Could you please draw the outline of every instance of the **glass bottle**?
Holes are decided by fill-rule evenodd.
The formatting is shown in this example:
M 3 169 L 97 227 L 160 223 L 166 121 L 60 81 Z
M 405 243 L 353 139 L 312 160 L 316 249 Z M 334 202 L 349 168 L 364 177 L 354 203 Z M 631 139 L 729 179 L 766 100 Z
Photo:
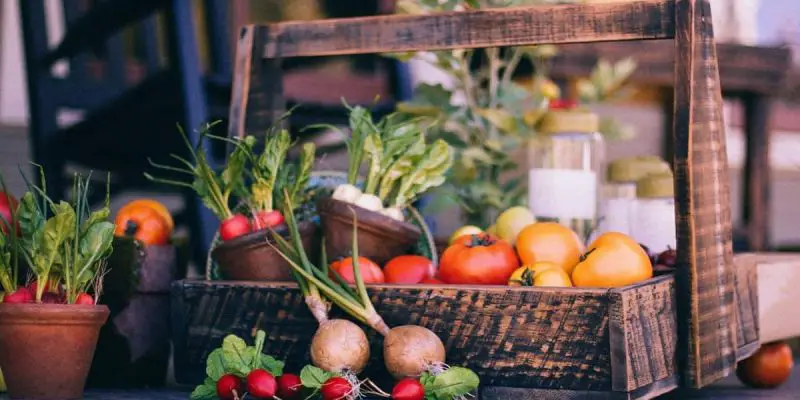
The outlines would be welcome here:
M 636 156 L 616 159 L 608 164 L 607 171 L 607 182 L 603 187 L 602 201 L 597 234 L 613 231 L 631 235 L 637 196 L 637 180 L 649 174 L 655 173 L 670 172 L 670 165 L 658 156 Z
M 570 227 L 585 241 L 596 225 L 599 199 L 599 189 L 603 180 L 600 172 L 605 151 L 602 135 L 598 132 L 599 120 L 597 115 L 589 111 L 577 109 L 551 109 L 543 117 L 538 135 L 528 143 L 528 206 L 539 221 L 554 221 Z
M 674 181 L 672 172 L 664 172 L 647 175 L 637 181 L 637 197 L 632 228 L 632 237 L 649 248 L 651 253 L 658 254 L 670 248 L 676 249 L 676 228 L 674 196 Z

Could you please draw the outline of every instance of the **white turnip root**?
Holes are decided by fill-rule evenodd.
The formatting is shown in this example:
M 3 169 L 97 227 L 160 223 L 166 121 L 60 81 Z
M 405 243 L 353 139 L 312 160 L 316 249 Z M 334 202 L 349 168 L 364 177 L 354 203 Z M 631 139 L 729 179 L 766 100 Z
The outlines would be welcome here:
M 354 204 L 362 194 L 361 190 L 355 186 L 350 184 L 342 184 L 337 186 L 332 195 L 332 198 L 338 200 L 349 203 Z
M 399 221 L 403 221 L 405 220 L 404 216 L 402 212 L 399 208 L 393 207 L 389 208 L 386 208 L 380 211 L 382 215 L 383 214 L 389 217 Z
M 420 376 L 423 372 L 429 372 L 433 368 L 443 365 L 445 360 L 445 348 L 438 336 L 431 331 L 423 327 L 414 325 L 405 325 L 392 328 L 384 338 L 383 352 L 385 364 L 389 373 L 396 379 L 401 379 L 409 377 L 415 378 Z
M 384 208 L 381 200 L 378 196 L 371 194 L 365 194 L 360 195 L 354 203 L 357 206 L 366 209 L 370 211 L 379 212 Z
M 312 363 L 317 367 L 329 372 L 340 373 L 349 371 L 357 374 L 363 370 L 370 356 L 369 344 L 365 333 L 358 325 L 347 320 L 339 319 L 333 319 L 324 322 L 320 325 L 312 339 L 310 350 Z

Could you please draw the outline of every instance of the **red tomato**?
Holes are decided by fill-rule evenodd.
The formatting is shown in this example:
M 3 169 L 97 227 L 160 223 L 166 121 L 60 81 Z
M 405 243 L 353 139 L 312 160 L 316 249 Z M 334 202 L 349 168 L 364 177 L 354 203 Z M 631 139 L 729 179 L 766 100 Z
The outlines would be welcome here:
M 384 273 L 378 265 L 372 261 L 364 257 L 359 257 L 359 267 L 364 283 L 368 284 L 385 282 Z M 353 284 L 355 283 L 355 276 L 352 257 L 348 257 L 338 261 L 336 261 L 330 264 L 330 269 L 335 271 L 347 282 Z
M 239 214 L 234 214 L 229 218 L 222 222 L 220 228 L 220 238 L 224 241 L 233 239 L 251 232 L 252 230 L 251 224 L 249 220 L 246 216 Z
M 11 226 L 12 215 L 11 211 L 17 207 L 18 203 L 16 199 L 11 195 L 4 192 L 0 191 L 0 233 L 7 233 L 7 226 Z M 19 224 L 17 222 L 16 226 L 16 230 L 18 235 L 20 234 Z
M 435 273 L 432 261 L 425 257 L 416 255 L 401 255 L 390 260 L 385 266 L 383 270 L 385 277 L 386 283 L 409 284 L 416 284 L 421 282 L 425 279 L 430 277 Z
M 258 230 L 277 227 L 285 222 L 283 215 L 277 210 L 273 210 L 271 211 L 258 211 L 254 217 L 252 222 L 253 226 L 253 230 Z
M 443 281 L 450 284 L 472 284 L 505 285 L 512 274 L 521 265 L 512 246 L 506 242 L 488 234 L 483 233 L 475 235 L 466 235 L 459 238 L 452 245 L 446 249 L 441 258 L 439 270 L 439 278 Z
M 421 281 L 420 283 L 423 284 L 437 284 L 441 285 L 446 283 L 444 282 L 439 279 L 435 277 L 429 277 L 431 278 L 426 278 Z

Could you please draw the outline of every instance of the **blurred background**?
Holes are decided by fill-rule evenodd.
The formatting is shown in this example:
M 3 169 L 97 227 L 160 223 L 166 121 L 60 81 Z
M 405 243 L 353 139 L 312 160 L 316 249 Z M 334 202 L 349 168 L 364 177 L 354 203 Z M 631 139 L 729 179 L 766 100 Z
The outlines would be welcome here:
M 145 156 L 157 158 L 174 147 L 174 123 L 196 126 L 203 121 L 226 117 L 230 93 L 232 63 L 237 27 L 251 22 L 342 17 L 393 12 L 393 0 L 243 0 L 231 1 L 197 0 L 175 1 L 5 0 L 0 3 L 0 169 L 14 193 L 21 193 L 25 186 L 16 169 L 30 170 L 28 160 L 47 160 L 55 180 L 75 166 L 114 171 L 125 194 L 114 199 L 115 207 L 145 189 L 141 177 Z M 717 41 L 730 46 L 719 50 L 723 90 L 726 94 L 725 121 L 727 128 L 734 222 L 743 246 L 761 250 L 800 246 L 800 216 L 796 200 L 800 195 L 800 95 L 796 78 L 800 60 L 800 3 L 796 0 L 711 0 Z M 329 120 L 343 95 L 352 103 L 371 103 L 377 94 L 383 106 L 408 97 L 416 81 L 444 79 L 421 63 L 401 64 L 374 55 L 342 58 L 304 59 L 288 63 L 284 83 L 287 99 L 310 107 L 293 125 Z M 655 79 L 658 66 L 647 64 L 647 50 L 640 47 L 633 55 L 640 62 L 635 97 L 598 107 L 600 114 L 612 115 L 634 128 L 637 138 L 609 145 L 610 158 L 639 154 L 667 156 L 671 84 Z M 582 70 L 570 64 L 598 58 L 605 50 L 563 47 L 565 56 L 552 73 L 565 86 Z M 331 148 L 317 167 L 328 169 L 344 168 L 340 139 L 322 134 L 307 139 Z M 189 228 L 210 231 L 214 228 L 190 226 L 202 214 L 185 194 L 158 193 L 172 209 L 185 210 Z M 460 223 L 446 212 L 437 217 L 440 234 L 447 234 Z M 749 145 L 751 163 L 765 162 L 768 173 L 754 166 L 757 176 L 744 177 Z M 762 196 L 745 193 L 746 181 L 752 191 L 770 190 Z M 748 236 L 748 229 L 760 230 L 763 234 Z M 89 46 L 89 55 L 75 50 Z M 612 51 L 622 56 L 624 46 Z

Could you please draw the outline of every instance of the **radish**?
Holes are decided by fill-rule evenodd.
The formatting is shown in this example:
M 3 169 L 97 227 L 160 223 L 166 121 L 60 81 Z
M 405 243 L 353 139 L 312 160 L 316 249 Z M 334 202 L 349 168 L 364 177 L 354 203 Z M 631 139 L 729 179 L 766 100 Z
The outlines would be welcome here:
M 29 289 L 24 287 L 19 287 L 15 292 L 5 295 L 3 299 L 3 303 L 10 304 L 19 304 L 32 303 L 34 298 L 33 294 L 31 293 Z
M 367 194 L 365 193 L 360 195 L 356 201 L 352 204 L 370 211 L 380 212 L 379 211 L 383 210 L 383 205 L 381 199 L 377 196 L 373 194 Z
M 65 299 L 61 296 L 55 293 L 49 292 L 47 292 L 43 294 L 41 299 L 41 303 L 46 304 L 63 304 L 65 303 Z
M 404 378 L 397 383 L 394 387 L 391 394 L 391 399 L 396 400 L 423 400 L 425 396 L 425 389 L 418 379 Z
M 241 380 L 236 376 L 232 374 L 225 374 L 216 383 L 216 392 L 218 397 L 223 400 L 237 400 L 240 398 L 240 394 L 245 394 L 241 387 L 243 386 Z
M 249 394 L 257 399 L 270 399 L 275 396 L 277 389 L 277 382 L 273 375 L 262 369 L 254 369 L 248 374 L 246 379 L 247 383 L 247 391 Z
M 380 211 L 382 215 L 383 214 L 389 217 L 399 221 L 403 221 L 405 220 L 404 216 L 402 212 L 399 208 L 395 207 L 390 207 L 392 208 L 386 208 Z
M 332 377 L 323 383 L 320 391 L 324 400 L 339 400 L 353 398 L 352 394 L 355 390 L 348 380 L 342 377 Z
M 278 398 L 285 400 L 295 400 L 300 397 L 303 387 L 302 382 L 300 377 L 296 375 L 286 373 L 277 378 L 278 390 Z
M 94 305 L 95 303 L 94 298 L 88 294 L 86 293 L 82 293 L 77 296 L 77 297 L 74 304 L 79 305 Z
M 269 228 L 274 228 L 279 226 L 285 222 L 283 215 L 277 210 L 272 210 L 270 211 L 257 211 L 256 214 L 253 218 L 253 226 L 254 230 L 259 230 Z
M 249 220 L 246 216 L 239 214 L 233 214 L 232 216 L 222 222 L 220 228 L 220 236 L 223 241 L 227 241 L 251 232 L 252 230 L 251 224 Z

